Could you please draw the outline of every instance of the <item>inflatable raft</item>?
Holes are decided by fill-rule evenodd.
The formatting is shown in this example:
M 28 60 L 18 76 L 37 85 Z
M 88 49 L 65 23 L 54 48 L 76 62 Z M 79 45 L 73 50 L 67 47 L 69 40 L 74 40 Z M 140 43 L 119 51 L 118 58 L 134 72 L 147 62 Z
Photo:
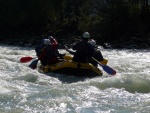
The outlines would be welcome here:
M 81 77 L 86 77 L 84 76 L 89 77 L 101 76 L 103 75 L 102 71 L 98 68 L 94 66 L 90 63 L 80 63 L 74 62 L 70 60 L 65 60 L 67 61 L 60 62 L 56 64 L 52 65 L 47 65 L 43 67 L 41 64 L 38 68 L 39 72 L 47 73 L 51 72 L 63 74 L 67 75 L 71 75 Z

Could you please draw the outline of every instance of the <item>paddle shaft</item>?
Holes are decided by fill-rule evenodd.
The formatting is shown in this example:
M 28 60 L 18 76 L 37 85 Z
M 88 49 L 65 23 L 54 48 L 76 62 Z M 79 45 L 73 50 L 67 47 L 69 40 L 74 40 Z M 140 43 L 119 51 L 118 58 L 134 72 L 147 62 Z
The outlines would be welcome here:
M 96 61 L 100 66 L 105 66 L 98 61 L 98 60 L 93 57 L 91 58 Z
M 29 66 L 30 68 L 35 69 L 37 68 L 37 66 L 39 59 L 37 59 L 33 61 L 32 62 Z

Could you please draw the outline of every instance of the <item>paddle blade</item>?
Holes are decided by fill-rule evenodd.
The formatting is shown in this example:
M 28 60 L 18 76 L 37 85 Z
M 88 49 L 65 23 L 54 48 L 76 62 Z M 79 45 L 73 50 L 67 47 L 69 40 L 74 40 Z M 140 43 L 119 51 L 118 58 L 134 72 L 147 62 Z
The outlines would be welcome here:
M 91 58 L 96 61 L 103 69 L 104 71 L 111 75 L 115 75 L 116 73 L 116 71 L 110 67 L 106 65 L 101 64 L 100 62 L 93 57 Z M 107 62 L 106 61 L 106 63 L 107 63 Z
M 29 65 L 30 68 L 35 69 L 37 68 L 38 60 L 39 59 L 35 60 Z
M 27 57 L 22 57 L 20 60 L 20 62 L 25 63 L 31 61 L 33 58 L 29 56 Z
M 116 73 L 116 71 L 110 67 L 106 65 L 101 65 L 104 71 L 111 75 L 115 75 Z
M 103 60 L 99 62 L 103 65 L 107 65 L 108 61 L 107 59 L 103 59 Z

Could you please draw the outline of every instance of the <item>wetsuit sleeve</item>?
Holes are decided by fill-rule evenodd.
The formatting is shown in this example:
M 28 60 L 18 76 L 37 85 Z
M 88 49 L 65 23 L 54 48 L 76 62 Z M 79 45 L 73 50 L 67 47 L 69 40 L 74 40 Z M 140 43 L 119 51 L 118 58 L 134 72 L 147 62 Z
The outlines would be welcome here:
M 41 55 L 37 58 L 40 59 L 40 60 L 44 58 L 46 54 L 46 46 L 42 51 Z
M 36 46 L 35 51 L 37 56 L 39 57 L 41 53 L 40 48 L 41 50 L 42 45 L 38 45 L 40 46 Z
M 98 50 L 98 55 L 99 61 L 102 61 L 104 59 L 102 54 L 100 50 Z
M 36 55 L 39 56 L 38 47 L 39 49 L 38 45 L 35 49 Z

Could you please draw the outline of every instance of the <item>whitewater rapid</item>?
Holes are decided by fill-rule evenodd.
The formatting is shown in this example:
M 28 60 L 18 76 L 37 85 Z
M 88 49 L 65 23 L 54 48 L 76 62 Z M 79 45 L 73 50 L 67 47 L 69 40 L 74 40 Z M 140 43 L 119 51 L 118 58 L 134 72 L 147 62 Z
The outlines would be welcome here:
M 101 49 L 104 58 L 108 59 L 108 65 L 117 71 L 117 73 L 114 77 L 109 75 L 103 71 L 104 74 L 103 77 L 97 77 L 89 79 L 81 79 L 71 76 L 67 76 L 59 74 L 50 73 L 47 75 L 40 73 L 36 70 L 32 70 L 27 66 L 33 61 L 26 63 L 22 63 L 19 61 L 21 57 L 28 56 L 36 57 L 35 53 L 33 48 L 18 47 L 5 45 L 0 45 L 0 113 L 64 113 L 150 113 L 150 50 L 121 50 L 105 49 Z M 60 53 L 66 53 L 66 50 L 60 49 Z M 103 68 L 99 67 L 101 70 Z

